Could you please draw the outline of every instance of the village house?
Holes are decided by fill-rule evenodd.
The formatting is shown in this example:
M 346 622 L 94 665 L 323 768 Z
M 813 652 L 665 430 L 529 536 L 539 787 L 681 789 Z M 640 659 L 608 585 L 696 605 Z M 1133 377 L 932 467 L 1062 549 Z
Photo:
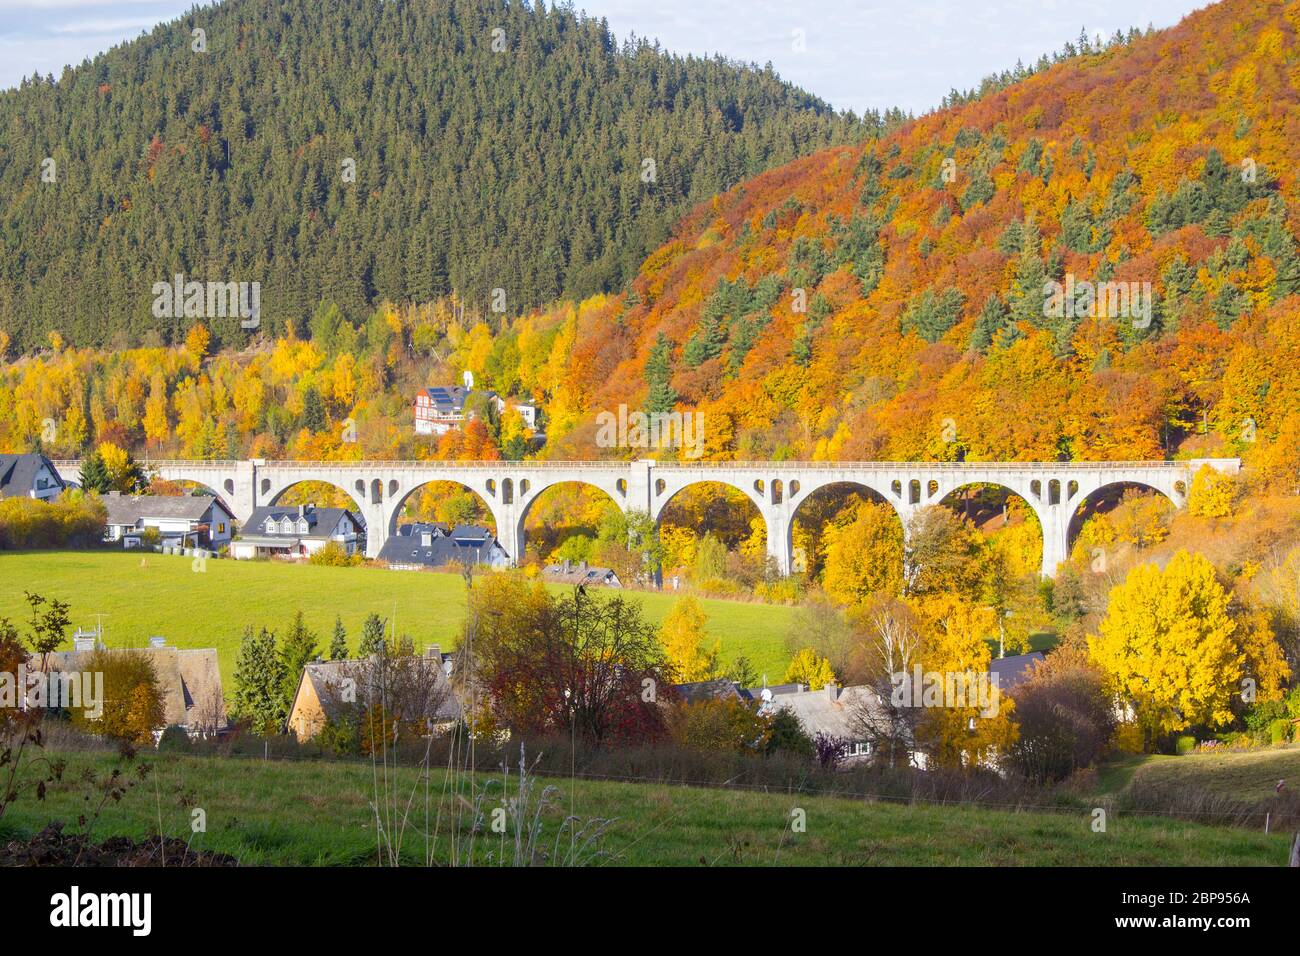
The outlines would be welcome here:
M 864 686 L 843 687 L 833 683 L 815 691 L 798 684 L 750 689 L 740 692 L 759 703 L 760 713 L 773 714 L 780 710 L 787 710 L 795 715 L 810 738 L 820 734 L 843 741 L 846 748 L 844 762 L 847 766 L 869 759 L 874 754 L 870 728 L 884 728 L 890 725 L 887 709 L 875 688 Z M 1035 664 L 1044 658 L 1041 652 L 996 659 L 990 662 L 988 676 L 1000 694 L 1006 694 L 1029 678 Z M 909 748 L 907 752 L 908 763 L 920 769 L 925 769 L 929 760 L 926 753 Z M 998 768 L 995 754 L 989 765 L 993 769 Z
M 536 429 L 537 407 L 530 403 L 507 401 L 491 390 L 474 392 L 472 373 L 466 372 L 464 386 L 433 386 L 422 389 L 417 393 L 413 407 L 415 429 L 418 434 L 443 435 L 450 431 L 460 429 L 468 418 L 473 418 L 472 409 L 467 412 L 466 405 L 475 394 L 480 395 L 495 408 L 498 414 L 504 414 L 508 407 L 517 411 L 528 429 Z
M 230 553 L 236 559 L 272 557 L 294 560 L 304 559 L 324 548 L 329 542 L 336 542 L 350 555 L 362 548 L 364 543 L 364 525 L 348 508 L 319 508 L 314 505 L 263 506 L 255 510 L 231 544 Z
M 616 572 L 609 568 L 589 566 L 587 562 L 574 562 L 566 560 L 560 563 L 544 566 L 542 574 L 543 578 L 548 581 L 561 584 L 621 588 L 622 584 Z
M 462 710 L 450 680 L 451 660 L 435 645 L 428 648 L 423 657 L 392 657 L 337 661 L 317 661 L 306 665 L 298 684 L 287 721 L 287 728 L 301 741 L 312 740 L 328 724 L 359 718 L 375 703 L 383 700 L 389 718 L 400 724 L 413 724 L 422 735 L 444 733 L 462 718 Z
M 401 570 L 415 570 L 453 565 L 487 566 L 500 569 L 509 565 L 511 558 L 488 528 L 471 525 L 459 525 L 453 528 L 441 523 L 413 523 L 399 526 L 396 533 L 385 542 L 378 558 L 387 562 L 390 569 Z
M 216 648 L 182 649 L 168 645 L 163 637 L 150 638 L 150 646 L 133 650 L 150 658 L 164 701 L 164 724 L 155 729 L 157 736 L 165 727 L 180 726 L 192 737 L 212 737 L 226 728 L 227 718 Z M 74 640 L 74 650 L 52 653 L 49 658 L 51 669 L 64 672 L 82 670 L 87 660 L 97 647 L 104 649 L 93 634 L 79 634 Z M 118 653 L 118 649 L 109 649 L 107 653 Z
M 0 454 L 0 498 L 27 497 L 45 501 L 57 498 L 65 488 L 65 483 L 52 463 L 42 454 L 31 453 L 27 454 Z
M 229 544 L 232 538 L 234 516 L 220 500 L 211 495 L 176 496 L 132 495 L 110 492 L 102 498 L 108 512 L 104 541 L 121 542 L 126 549 L 141 547 L 151 530 L 156 533 L 160 545 L 217 550 Z

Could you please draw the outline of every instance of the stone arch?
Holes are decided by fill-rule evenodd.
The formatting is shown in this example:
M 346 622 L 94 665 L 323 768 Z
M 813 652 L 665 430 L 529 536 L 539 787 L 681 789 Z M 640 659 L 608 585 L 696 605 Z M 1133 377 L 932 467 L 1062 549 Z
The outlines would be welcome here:
M 627 511 L 624 494 L 620 494 L 617 481 L 607 486 L 578 476 L 560 478 L 542 483 L 539 487 L 533 488 L 530 482 L 520 482 L 519 493 L 515 496 L 512 509 L 514 513 L 512 524 L 513 539 L 521 556 L 511 555 L 517 562 L 526 549 L 527 541 L 526 524 L 536 504 L 550 492 L 566 486 L 575 486 L 585 489 L 592 489 L 600 493 L 618 510 Z M 501 486 L 503 495 L 510 479 L 504 479 Z
M 1047 547 L 1044 519 L 1039 507 L 1043 502 L 1035 502 L 1025 490 L 1002 482 L 973 480 L 963 482 L 947 489 L 937 503 L 953 508 L 956 503 L 953 499 L 968 489 L 995 489 L 1002 497 L 1002 512 L 1009 524 L 1009 515 L 1006 507 L 1011 498 L 1018 499 L 1025 507 L 1027 514 L 1032 516 L 1037 526 L 1037 536 L 1040 548 L 1039 561 L 1041 566 L 1043 549 Z M 996 518 L 991 501 L 981 502 L 975 508 L 971 507 L 971 498 L 963 495 L 962 516 L 977 526 L 986 526 Z
M 1157 483 L 1131 478 L 1117 478 L 1091 488 L 1081 494 L 1067 498 L 1069 510 L 1066 526 L 1066 554 L 1072 548 L 1087 519 L 1097 512 L 1095 507 L 1113 496 L 1117 499 L 1125 490 L 1136 489 L 1162 496 L 1169 502 L 1172 509 L 1177 510 L 1185 501 L 1185 497 L 1181 500 L 1178 486 L 1183 482 L 1174 480 L 1167 489 Z
M 367 525 L 367 509 L 364 497 L 360 498 L 342 485 L 330 479 L 311 476 L 302 476 L 280 481 L 278 484 L 265 479 L 261 484 L 269 489 L 259 500 L 264 506 L 274 506 L 294 487 L 304 484 L 317 484 L 329 486 L 342 493 L 350 502 L 350 510 L 360 523 L 369 538 L 369 529 Z
M 502 523 L 494 500 L 487 496 L 480 490 L 465 482 L 452 477 L 433 477 L 419 482 L 404 489 L 399 487 L 398 492 L 389 497 L 389 512 L 386 520 L 387 526 L 387 535 L 390 537 L 396 534 L 405 507 L 413 497 L 430 485 L 439 484 L 455 485 L 467 491 L 478 499 L 491 517 L 494 527 L 494 532 L 499 538 L 502 534 Z M 507 547 L 506 542 L 502 541 L 503 547 Z
M 790 519 L 785 523 L 783 547 L 790 557 L 792 573 L 801 573 L 816 565 L 814 556 L 797 554 L 794 543 L 794 527 L 805 507 L 822 493 L 835 489 L 855 492 L 878 504 L 888 505 L 898 521 L 900 533 L 905 531 L 904 517 L 897 501 L 891 501 L 890 496 L 865 483 L 848 479 L 823 482 L 815 485 L 805 494 L 795 499 L 795 486 L 798 482 L 792 482 Z
M 784 501 L 773 501 L 777 493 L 778 481 L 767 481 L 763 483 L 765 494 L 749 490 L 754 487 L 752 482 L 735 483 L 721 477 L 695 476 L 656 498 L 652 516 L 657 527 L 662 528 L 666 520 L 680 528 L 681 523 L 670 521 L 675 501 L 680 504 L 684 496 L 710 485 L 724 490 L 709 502 L 709 524 L 721 528 L 723 533 L 719 535 L 730 551 L 749 535 L 753 517 L 757 517 L 762 521 L 769 554 L 773 549 L 773 539 L 781 537 L 782 527 L 776 518 L 790 507 L 790 498 L 781 491 Z M 737 507 L 742 508 L 743 517 L 738 521 Z

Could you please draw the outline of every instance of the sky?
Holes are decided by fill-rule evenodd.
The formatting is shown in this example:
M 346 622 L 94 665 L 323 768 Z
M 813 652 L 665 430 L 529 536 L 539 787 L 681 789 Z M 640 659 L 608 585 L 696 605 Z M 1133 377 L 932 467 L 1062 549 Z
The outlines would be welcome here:
M 657 38 L 669 51 L 729 57 L 773 66 L 785 78 L 835 106 L 859 112 L 896 106 L 918 113 L 936 106 L 950 89 L 975 87 L 982 77 L 1061 48 L 1086 28 L 1090 36 L 1152 24 L 1158 28 L 1172 25 L 1193 10 L 1207 5 L 1203 0 L 824 0 L 573 0 L 574 7 L 604 18 L 620 40 L 629 34 Z M 0 0 L 0 88 L 9 88 L 34 72 L 59 74 L 64 67 L 104 51 L 188 10 L 195 0 Z

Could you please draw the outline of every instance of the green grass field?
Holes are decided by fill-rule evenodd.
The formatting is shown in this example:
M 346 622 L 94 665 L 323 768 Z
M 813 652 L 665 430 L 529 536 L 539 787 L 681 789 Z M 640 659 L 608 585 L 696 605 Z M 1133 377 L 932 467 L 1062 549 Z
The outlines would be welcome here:
M 149 636 L 159 635 L 180 648 L 216 647 L 228 693 L 240 639 L 246 625 L 284 630 L 298 609 L 320 637 L 322 653 L 327 648 L 336 617 L 341 617 L 354 649 L 365 617 L 372 612 L 396 621 L 397 631 L 411 636 L 419 646 L 439 642 L 445 649 L 457 643 L 466 611 L 463 579 L 457 574 L 391 571 L 380 568 L 341 568 L 211 559 L 196 573 L 189 558 L 113 551 L 59 552 L 0 553 L 0 616 L 22 623 L 30 616 L 23 592 L 30 591 L 69 602 L 74 627 L 93 628 L 101 613 L 107 642 L 112 647 L 146 646 Z M 743 654 L 772 684 L 782 681 L 789 658 L 784 641 L 796 620 L 793 607 L 701 598 L 711 636 L 720 640 L 724 664 Z M 648 621 L 660 622 L 675 601 L 672 595 L 627 591 L 644 609 Z
M 572 811 L 579 819 L 613 818 L 598 865 L 970 865 L 1141 866 L 1283 865 L 1288 837 L 1152 817 L 1113 815 L 1105 833 L 1092 832 L 1089 812 L 1011 812 L 950 806 L 900 805 L 834 797 L 769 793 L 549 778 L 541 782 L 557 786 L 556 808 L 545 816 L 545 844 L 550 847 L 562 816 Z M 230 853 L 248 865 L 372 865 L 376 859 L 376 822 L 370 804 L 376 792 L 371 764 L 202 757 L 150 754 L 153 772 L 118 804 L 110 804 L 92 830 L 96 841 L 119 833 L 139 838 L 158 833 L 188 839 L 192 806 L 204 810 L 208 829 L 191 846 Z M 105 754 L 73 753 L 64 779 L 41 805 L 25 797 L 0 819 L 0 835 L 31 835 L 53 819 L 72 821 L 87 806 L 78 772 L 89 763 L 106 769 L 113 758 Z M 403 804 L 414 792 L 415 820 L 404 832 L 403 862 L 422 863 L 425 851 L 425 791 L 415 770 L 402 770 L 394 788 Z M 448 819 L 458 801 L 443 792 L 445 773 L 430 774 L 429 820 L 444 814 L 435 860 L 447 862 Z M 805 832 L 794 832 L 792 810 L 805 812 Z M 486 808 L 499 807 L 499 784 Z
M 1290 790 L 1300 789 L 1300 744 L 1291 746 L 1234 752 L 1188 754 L 1179 756 L 1154 755 L 1131 759 L 1128 763 L 1128 783 L 1142 783 L 1165 787 L 1192 787 L 1251 803 L 1266 801 L 1274 797 L 1277 782 L 1283 779 Z

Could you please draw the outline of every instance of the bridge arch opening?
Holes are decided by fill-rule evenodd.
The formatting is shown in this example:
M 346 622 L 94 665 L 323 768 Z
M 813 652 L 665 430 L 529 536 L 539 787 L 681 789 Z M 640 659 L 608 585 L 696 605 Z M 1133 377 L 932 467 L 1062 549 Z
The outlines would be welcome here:
M 1130 481 L 1114 481 L 1089 492 L 1079 503 L 1070 517 L 1067 533 L 1067 554 L 1074 555 L 1077 547 L 1082 547 L 1091 560 L 1094 551 L 1149 546 L 1157 543 L 1167 535 L 1168 525 L 1178 503 L 1163 490 L 1145 483 Z
M 791 559 L 791 573 L 825 583 L 827 547 L 831 545 L 835 560 L 850 558 L 852 552 L 861 553 L 862 544 L 870 541 L 890 556 L 883 566 L 864 565 L 859 576 L 867 590 L 896 590 L 901 586 L 902 572 L 903 524 L 896 508 L 885 496 L 868 486 L 852 482 L 835 482 L 816 489 L 798 503 L 787 529 L 787 546 Z
M 657 518 L 666 586 L 671 587 L 675 578 L 678 588 L 686 581 L 698 587 L 717 591 L 729 581 L 748 588 L 767 577 L 767 537 L 769 530 L 758 506 L 749 494 L 724 482 L 701 481 L 689 484 L 673 493 L 661 506 Z M 778 479 L 766 482 L 766 500 L 778 502 L 786 491 Z
M 940 504 L 953 510 L 978 531 L 996 548 L 1003 560 L 1007 575 L 1013 578 L 1037 578 L 1041 569 L 1044 544 L 1044 534 L 1038 515 L 1031 502 L 1017 492 L 1003 485 L 987 483 L 968 483 L 952 489 L 940 500 Z
M 404 525 L 438 524 L 453 528 L 459 525 L 471 525 L 485 527 L 497 537 L 501 534 L 489 502 L 469 485 L 449 480 L 432 480 L 414 487 L 397 499 L 389 521 L 388 533 L 390 540 Z M 507 542 L 502 542 L 503 547 L 508 547 Z
M 624 582 L 631 570 L 615 539 L 623 513 L 613 496 L 596 485 L 580 480 L 568 480 L 549 485 L 527 502 L 518 520 L 518 535 L 525 554 L 519 558 L 530 557 L 544 564 L 566 562 L 612 567 Z M 504 493 L 510 479 L 504 479 L 501 486 Z M 525 493 L 524 482 L 520 482 L 520 495 Z
M 365 522 L 364 506 L 365 498 L 359 498 L 344 488 L 331 482 L 311 479 L 304 479 L 287 484 L 272 493 L 269 487 L 265 501 L 268 506 L 314 506 L 320 508 L 345 508 L 352 512 L 364 528 Z

